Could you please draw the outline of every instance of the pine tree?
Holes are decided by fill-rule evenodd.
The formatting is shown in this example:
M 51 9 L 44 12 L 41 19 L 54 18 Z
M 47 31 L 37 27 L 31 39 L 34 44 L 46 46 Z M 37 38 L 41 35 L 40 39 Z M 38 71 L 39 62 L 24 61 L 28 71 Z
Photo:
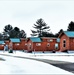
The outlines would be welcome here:
M 69 24 L 67 31 L 74 31 L 74 22 L 72 20 Z
M 47 26 L 47 25 L 42 18 L 39 19 L 36 21 L 36 24 L 34 24 L 33 28 L 37 29 L 35 30 L 31 30 L 32 32 L 31 36 L 34 36 L 43 37 L 43 34 L 41 33 L 46 32 L 50 30 L 49 28 L 51 27 Z

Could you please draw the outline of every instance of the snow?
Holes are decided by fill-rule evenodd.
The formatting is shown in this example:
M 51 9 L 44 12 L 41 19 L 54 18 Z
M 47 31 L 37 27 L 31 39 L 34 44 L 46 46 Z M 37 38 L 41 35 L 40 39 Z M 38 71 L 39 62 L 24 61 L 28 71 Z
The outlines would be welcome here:
M 17 58 L 13 57 L 5 56 L 0 55 L 0 57 L 6 60 L 7 61 L 0 61 L 0 74 L 70 74 L 70 75 L 74 73 L 71 73 L 62 69 L 59 68 L 46 63 L 37 61 L 35 60 L 25 59 Z M 62 53 L 61 54 L 57 53 L 53 54 L 55 53 L 26 53 L 17 51 L 13 53 L 4 52 L 0 52 L 0 54 L 7 55 L 15 56 L 26 57 L 34 58 L 43 59 L 45 59 L 58 60 L 63 61 L 74 62 L 74 55 L 73 57 L 74 54 L 70 55 L 72 54 Z
M 15 56 L 27 57 L 34 58 L 42 59 L 55 60 L 59 61 L 57 60 L 62 61 L 72 62 L 73 64 L 74 60 L 74 53 L 61 53 L 63 52 L 55 53 L 44 53 L 38 52 L 40 53 L 36 52 L 38 53 L 25 53 L 21 51 L 17 51 L 15 52 L 14 50 L 14 53 L 12 53 L 4 52 L 6 53 L 0 52 L 0 54 L 5 54 Z

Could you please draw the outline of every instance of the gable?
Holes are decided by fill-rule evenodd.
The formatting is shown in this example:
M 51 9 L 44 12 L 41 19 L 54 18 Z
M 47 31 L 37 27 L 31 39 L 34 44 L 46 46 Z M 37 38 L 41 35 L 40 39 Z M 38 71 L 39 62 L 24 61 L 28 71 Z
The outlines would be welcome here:
M 63 31 L 63 32 L 59 34 L 59 38 L 64 35 L 65 35 L 70 38 L 74 38 L 74 31 Z

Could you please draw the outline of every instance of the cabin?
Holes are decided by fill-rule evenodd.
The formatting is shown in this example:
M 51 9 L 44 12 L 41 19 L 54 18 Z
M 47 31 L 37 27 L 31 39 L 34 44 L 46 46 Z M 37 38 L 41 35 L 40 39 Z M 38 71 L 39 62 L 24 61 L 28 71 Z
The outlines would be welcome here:
M 14 50 L 21 50 L 20 39 L 18 38 L 10 38 L 9 48 L 10 48 Z
M 4 41 L 0 41 L 0 50 L 4 50 L 4 45 L 5 45 Z
M 43 37 L 41 38 L 42 42 L 42 47 L 43 51 L 54 51 L 52 50 L 58 51 L 60 48 L 60 44 L 59 46 L 60 42 L 60 39 L 59 38 L 49 37 Z
M 32 38 L 28 38 L 27 43 L 27 48 L 28 46 L 27 50 L 28 48 L 28 52 L 31 51 L 43 51 L 41 52 L 50 51 L 54 51 L 52 50 L 58 51 L 60 48 L 60 39 L 59 38 L 47 37 L 40 37 L 42 38 L 36 37 L 30 37 Z
M 27 38 L 27 48 L 28 52 L 37 51 L 42 51 L 42 43 L 40 42 L 42 42 L 40 38 L 38 37 L 29 37 L 31 38 Z
M 63 31 L 63 32 L 59 34 L 60 42 L 60 50 L 58 50 L 64 52 L 67 51 L 73 51 L 74 49 L 74 31 Z

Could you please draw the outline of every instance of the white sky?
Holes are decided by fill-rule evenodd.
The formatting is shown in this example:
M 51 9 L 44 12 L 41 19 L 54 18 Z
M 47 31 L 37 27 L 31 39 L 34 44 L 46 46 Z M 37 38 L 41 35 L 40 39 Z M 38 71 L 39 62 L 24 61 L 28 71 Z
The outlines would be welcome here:
M 74 1 L 72 0 L 14 0 L 16 1 L 12 0 L 14 1 L 10 0 L 5 0 L 7 1 L 3 0 L 0 0 L 0 32 L 2 32 L 5 25 L 10 24 L 14 27 L 16 26 L 20 28 L 21 29 L 25 30 L 25 31 L 27 34 L 27 36 L 30 36 L 31 32 L 31 28 L 32 30 L 33 28 L 32 26 L 36 23 L 37 19 L 43 18 L 44 20 L 48 25 L 49 26 L 50 26 L 51 31 L 49 32 L 56 33 L 61 29 L 62 29 L 66 30 L 70 21 L 74 21 Z

